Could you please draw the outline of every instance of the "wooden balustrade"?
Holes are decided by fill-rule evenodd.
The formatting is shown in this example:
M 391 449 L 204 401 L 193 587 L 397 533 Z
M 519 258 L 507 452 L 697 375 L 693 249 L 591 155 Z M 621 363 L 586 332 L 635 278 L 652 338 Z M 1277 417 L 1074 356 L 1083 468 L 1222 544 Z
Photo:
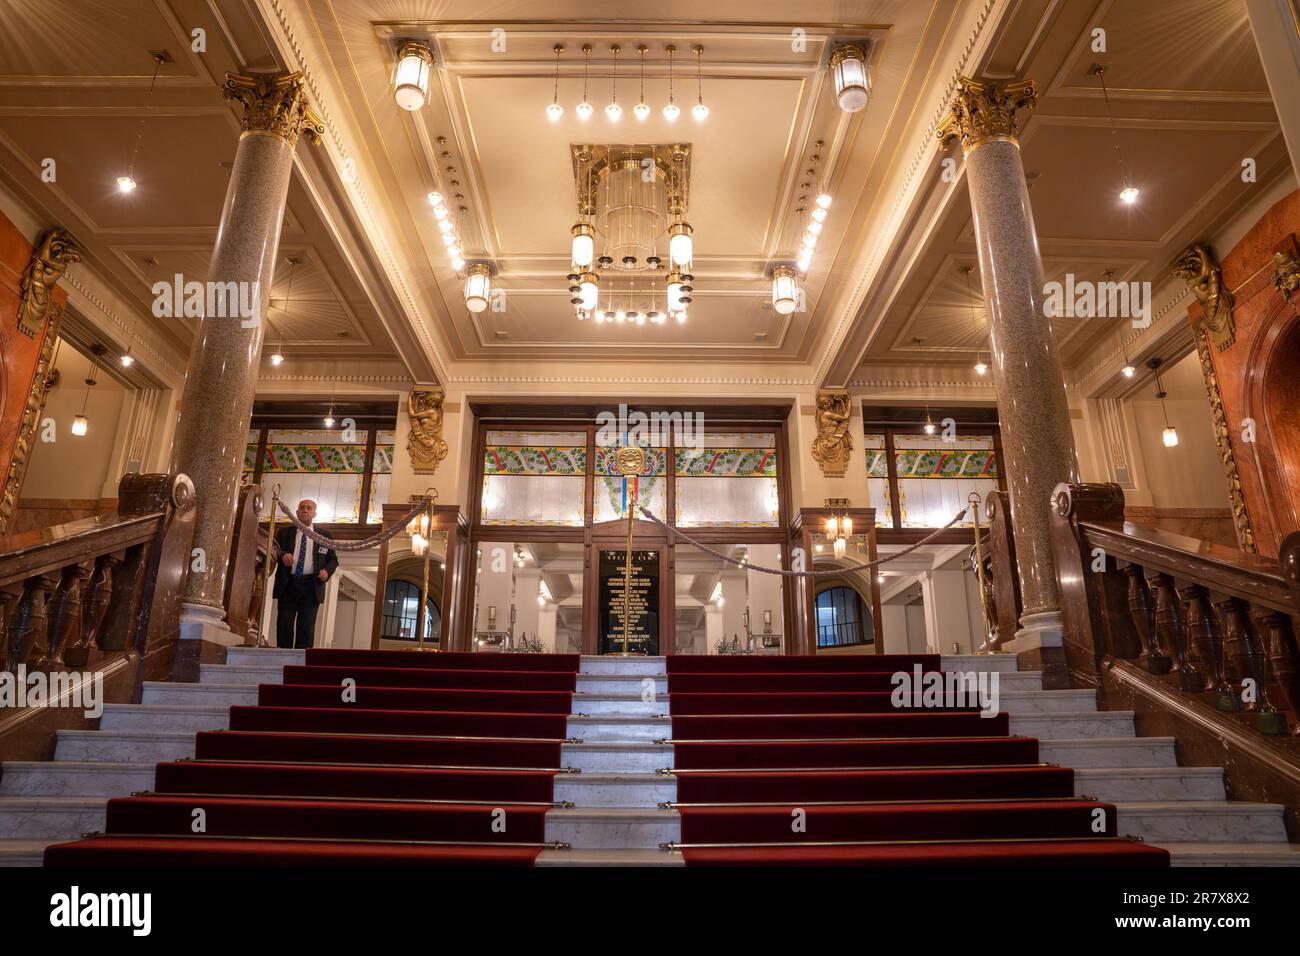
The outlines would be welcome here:
M 985 551 L 986 587 L 991 593 L 986 599 L 992 633 L 990 649 L 996 651 L 1014 639 L 1019 626 L 1022 607 L 1014 544 L 1011 525 L 1009 500 L 1005 492 L 994 490 L 987 494 L 984 510 L 988 528 Z
M 1284 541 L 1280 566 L 1245 552 L 1125 521 L 1123 490 L 1112 484 L 1061 484 L 1055 488 L 1051 519 L 1052 539 L 1065 626 L 1065 657 L 1072 686 L 1097 686 L 1108 668 L 1125 661 L 1182 694 L 1202 700 L 1267 734 L 1285 734 L 1300 728 L 1300 661 L 1294 632 L 1300 612 L 1300 532 Z
M 4 668 L 12 674 L 71 670 L 104 677 L 106 700 L 137 700 L 140 680 L 165 677 L 170 671 L 178 633 L 180 587 L 189 564 L 195 499 L 193 485 L 185 475 L 125 475 L 119 485 L 117 512 L 0 538 L 0 631 L 4 644 Z M 0 753 L 6 758 L 45 756 L 56 729 L 86 725 L 79 713 L 60 708 L 60 701 L 49 701 L 47 706 L 10 709 L 0 717 Z
M 244 646 L 255 646 L 259 643 L 262 602 L 265 591 L 267 533 L 260 520 L 263 503 L 262 491 L 259 485 L 243 485 L 240 490 L 235 515 L 234 530 L 225 586 L 225 607 L 227 624 L 234 633 L 244 636 Z

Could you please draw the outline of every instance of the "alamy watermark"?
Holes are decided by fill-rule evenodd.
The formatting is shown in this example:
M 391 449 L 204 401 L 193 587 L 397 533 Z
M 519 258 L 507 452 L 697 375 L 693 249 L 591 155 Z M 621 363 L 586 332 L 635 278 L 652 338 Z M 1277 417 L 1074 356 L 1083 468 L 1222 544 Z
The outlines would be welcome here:
M 83 710 L 85 718 L 94 719 L 102 716 L 104 699 L 104 680 L 102 672 L 57 671 L 34 671 L 29 673 L 25 665 L 20 665 L 13 671 L 0 671 L 0 708 L 63 707 Z
M 891 704 L 896 708 L 941 709 L 964 708 L 977 708 L 983 718 L 995 717 L 1000 711 L 999 672 L 925 671 L 918 662 L 910 671 L 897 671 L 891 677 Z
M 660 411 L 645 412 L 638 410 L 630 411 L 625 403 L 620 403 L 617 413 L 604 410 L 597 415 L 596 446 L 608 448 L 623 446 L 667 447 L 672 444 L 677 447 L 700 451 L 704 446 L 704 416 L 702 412 Z
M 152 313 L 157 318 L 239 318 L 243 328 L 255 327 L 260 321 L 261 292 L 259 282 L 184 281 L 183 274 L 176 273 L 171 282 L 162 279 L 150 287 L 154 297 Z
M 1052 281 L 1044 284 L 1043 310 L 1047 318 L 1129 318 L 1135 328 L 1148 328 L 1152 321 L 1152 285 L 1149 281 L 1141 282 L 1076 280 L 1074 273 L 1066 273 L 1064 282 Z

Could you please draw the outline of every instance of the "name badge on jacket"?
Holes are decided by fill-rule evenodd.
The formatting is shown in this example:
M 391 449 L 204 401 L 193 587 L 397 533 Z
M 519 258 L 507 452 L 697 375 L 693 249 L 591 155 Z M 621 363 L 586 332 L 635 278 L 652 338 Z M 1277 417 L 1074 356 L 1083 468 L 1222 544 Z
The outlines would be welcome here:
M 316 549 L 317 553 L 321 555 L 327 554 L 329 549 L 326 546 L 318 545 Z

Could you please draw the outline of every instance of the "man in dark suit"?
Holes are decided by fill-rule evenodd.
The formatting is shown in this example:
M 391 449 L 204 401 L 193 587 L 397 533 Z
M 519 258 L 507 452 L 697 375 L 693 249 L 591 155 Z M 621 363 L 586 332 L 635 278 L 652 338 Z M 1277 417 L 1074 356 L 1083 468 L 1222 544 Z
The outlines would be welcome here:
M 277 564 L 272 596 L 279 602 L 277 622 L 277 645 L 282 648 L 307 648 L 312 646 L 315 622 L 319 606 L 325 599 L 325 583 L 339 567 L 334 549 L 315 543 L 292 523 L 277 531 L 275 545 Z M 299 502 L 296 512 L 299 522 L 308 527 L 313 526 L 317 504 L 308 498 Z

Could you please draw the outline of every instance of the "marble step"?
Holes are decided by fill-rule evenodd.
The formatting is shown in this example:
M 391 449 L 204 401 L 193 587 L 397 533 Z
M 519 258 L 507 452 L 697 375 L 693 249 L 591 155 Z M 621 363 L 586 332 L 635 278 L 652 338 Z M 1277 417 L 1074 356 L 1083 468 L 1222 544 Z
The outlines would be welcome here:
M 1011 687 L 1000 680 L 998 703 L 1001 710 L 1013 716 L 1022 715 L 1063 713 L 1080 714 L 1096 712 L 1095 692 L 1090 690 L 1024 690 Z
M 682 854 L 655 849 L 588 849 L 544 850 L 536 857 L 535 866 L 544 867 L 563 867 L 567 866 L 588 867 L 680 867 L 686 864 Z
M 49 840 L 62 840 L 75 839 L 83 833 L 104 830 L 106 797 L 31 795 L 16 796 L 0 796 L 0 839 Z
M 1284 843 L 1263 843 L 1163 842 L 1157 845 L 1171 853 L 1171 866 L 1180 867 L 1300 867 L 1300 844 Z
M 1223 801 L 1226 797 L 1222 769 L 1213 767 L 1120 767 L 1122 768 L 1075 769 L 1075 791 L 1078 796 L 1086 795 L 1107 802 L 1130 801 Z
M 621 657 L 602 655 L 582 655 L 580 662 L 580 675 L 655 675 L 664 674 L 666 670 L 666 658 L 662 656 L 652 657 Z
M 1102 711 L 1098 712 L 1011 714 L 1010 731 L 1012 735 L 1036 737 L 1043 742 L 1064 739 L 1128 737 L 1134 735 L 1133 716 L 1132 711 Z
M 653 773 L 591 773 L 558 775 L 555 779 L 553 797 L 557 802 L 571 802 L 578 807 L 593 807 L 654 808 L 661 802 L 671 802 L 676 800 L 676 782 L 673 776 Z
M 611 693 L 597 694 L 575 693 L 572 697 L 571 713 L 575 714 L 598 715 L 618 714 L 630 716 L 652 716 L 658 714 L 667 715 L 669 707 L 667 694 L 658 695 L 654 701 L 643 701 L 639 695 L 634 693 L 615 694 Z
M 165 762 L 195 757 L 195 734 L 191 731 L 125 730 L 60 730 L 56 732 L 55 762 L 80 761 L 130 762 L 135 761 Z
M 680 819 L 677 811 L 652 808 L 577 807 L 552 809 L 545 816 L 545 840 L 569 843 L 573 849 L 636 849 L 655 848 L 660 842 L 680 842 Z
M 1118 834 L 1141 836 L 1147 842 L 1162 846 L 1163 842 L 1259 843 L 1285 843 L 1287 839 L 1283 819 L 1284 807 L 1278 804 L 1226 801 L 1173 801 L 1169 802 L 1122 802 L 1116 804 L 1118 815 Z
M 305 650 L 299 649 L 261 648 L 232 647 L 227 649 L 226 664 L 236 666 L 280 666 L 305 663 Z
M 629 743 L 591 742 L 580 744 L 566 744 L 562 746 L 561 765 L 577 769 L 585 773 L 610 774 L 633 773 L 641 774 L 652 773 L 661 768 L 673 767 L 673 750 L 671 745 L 635 742 Z
M 1042 691 L 1042 671 L 999 671 L 999 686 L 1002 693 L 1012 691 L 1016 692 L 1027 691 Z
M 154 785 L 155 762 L 61 761 L 6 761 L 0 769 L 0 796 L 11 796 L 43 794 L 61 796 L 124 796 L 132 792 L 152 789 Z
M 1127 737 L 1105 738 L 1094 737 L 1078 739 L 1059 739 L 1044 741 L 1039 748 L 1040 760 L 1076 769 L 1129 767 L 1136 768 L 1161 767 L 1176 767 L 1177 763 L 1173 737 Z
M 617 674 L 577 675 L 576 690 L 580 694 L 642 695 L 648 687 L 656 697 L 662 697 L 668 693 L 668 675 L 661 674 Z
M 228 683 L 223 684 L 145 681 L 143 685 L 142 704 L 171 704 L 210 707 L 228 707 L 234 705 L 256 705 L 258 695 L 256 686 L 250 684 Z
M 100 731 L 125 730 L 186 731 L 191 732 L 229 729 L 229 708 L 168 704 L 105 704 L 99 727 Z
M 601 741 L 616 742 L 648 742 L 671 737 L 671 721 L 663 717 L 623 716 L 606 714 L 588 717 L 569 717 L 567 724 L 567 735 L 589 742 Z
M 965 654 L 955 655 L 943 654 L 941 658 L 940 669 L 944 671 L 979 672 L 1016 672 L 1018 668 L 1016 654 L 999 654 L 985 655 Z
M 45 848 L 53 842 L 65 842 L 58 840 L 0 840 L 0 867 L 43 867 L 43 856 Z
M 255 685 L 264 683 L 275 684 L 283 683 L 283 665 L 252 665 L 210 664 L 200 664 L 200 684 L 245 685 Z

